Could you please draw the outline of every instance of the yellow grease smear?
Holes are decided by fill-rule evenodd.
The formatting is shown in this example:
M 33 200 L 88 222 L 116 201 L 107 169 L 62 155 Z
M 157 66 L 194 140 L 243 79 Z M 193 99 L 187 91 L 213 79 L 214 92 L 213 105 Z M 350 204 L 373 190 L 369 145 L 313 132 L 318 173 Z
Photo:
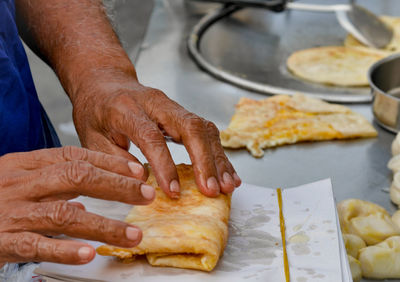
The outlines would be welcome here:
M 288 260 L 286 246 L 285 226 L 285 223 L 283 215 L 282 193 L 282 192 L 281 188 L 278 188 L 277 191 L 278 203 L 279 207 L 279 211 L 280 227 L 282 243 L 283 251 L 283 255 L 284 267 L 286 282 L 290 282 L 290 277 Z

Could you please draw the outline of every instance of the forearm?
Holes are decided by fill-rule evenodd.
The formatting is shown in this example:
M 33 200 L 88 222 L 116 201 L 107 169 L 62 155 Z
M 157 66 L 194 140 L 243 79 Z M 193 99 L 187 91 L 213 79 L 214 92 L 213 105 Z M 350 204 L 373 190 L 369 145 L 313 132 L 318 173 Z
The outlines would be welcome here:
M 56 0 L 52 1 L 44 0 L 16 0 L 17 17 L 22 37 L 28 41 L 33 48 L 55 71 L 72 102 L 79 97 L 79 92 L 88 95 L 88 91 L 79 91 L 83 89 L 90 89 L 91 85 L 100 81 L 115 82 L 132 80 L 132 82 L 137 80 L 135 69 L 121 45 L 107 17 L 101 0 Z
M 16 0 L 21 26 L 29 27 L 25 37 L 29 39 L 45 60 L 51 65 L 58 75 L 73 104 L 73 118 L 82 146 L 90 149 L 124 157 L 137 164 L 135 169 L 137 177 L 145 178 L 145 171 L 136 158 L 127 152 L 131 141 L 139 147 L 150 164 L 162 190 L 170 197 L 179 197 L 179 178 L 171 154 L 165 141 L 165 136 L 171 137 L 174 141 L 183 143 L 188 151 L 193 167 L 199 189 L 205 195 L 215 197 L 221 192 L 230 193 L 240 185 L 240 179 L 225 154 L 220 142 L 218 129 L 214 124 L 191 113 L 170 99 L 159 90 L 138 84 L 134 68 L 122 47 L 107 18 L 100 0 Z

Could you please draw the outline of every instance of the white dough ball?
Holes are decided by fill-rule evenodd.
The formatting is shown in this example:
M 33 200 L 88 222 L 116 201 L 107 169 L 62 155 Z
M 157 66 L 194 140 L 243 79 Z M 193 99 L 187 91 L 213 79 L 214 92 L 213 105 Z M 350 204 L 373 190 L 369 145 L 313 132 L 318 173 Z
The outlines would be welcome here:
M 392 143 L 391 149 L 392 151 L 392 155 L 394 156 L 400 154 L 400 133 L 398 133 Z
M 397 155 L 391 158 L 388 163 L 387 167 L 393 171 L 393 173 L 399 172 L 400 170 L 400 154 L 398 155 Z

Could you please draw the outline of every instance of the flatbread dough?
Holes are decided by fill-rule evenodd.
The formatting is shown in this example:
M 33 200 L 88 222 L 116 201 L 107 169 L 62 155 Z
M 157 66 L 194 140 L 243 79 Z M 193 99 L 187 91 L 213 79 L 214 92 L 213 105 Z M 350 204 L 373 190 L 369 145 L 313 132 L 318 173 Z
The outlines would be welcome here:
M 392 183 L 390 187 L 390 197 L 392 202 L 398 205 L 400 205 L 400 172 L 398 172 L 394 174 L 394 175 Z
M 353 234 L 342 234 L 346 250 L 347 254 L 351 256 L 356 259 L 358 258 L 358 254 L 359 250 L 365 247 L 366 247 L 366 245 L 364 241 L 358 236 Z
M 391 41 L 383 50 L 385 50 L 389 52 L 399 52 L 400 50 L 400 18 L 393 17 L 387 16 L 380 16 L 381 20 L 393 30 L 393 37 Z M 358 47 L 362 46 L 367 47 L 362 43 L 360 42 L 350 34 L 348 34 L 344 42 L 344 45 L 350 47 Z
M 397 210 L 392 216 L 392 221 L 396 224 L 399 229 L 400 227 L 400 210 Z
M 396 156 L 396 155 L 400 154 L 400 133 L 398 133 L 393 141 L 391 146 L 392 156 Z
M 348 258 L 351 272 L 353 280 L 353 282 L 358 282 L 361 280 L 362 276 L 361 263 L 356 259 L 350 255 L 348 255 Z
M 367 245 L 374 245 L 392 236 L 400 235 L 400 231 L 396 224 L 392 220 L 387 211 L 383 208 L 373 203 L 356 199 L 350 199 L 340 202 L 337 206 L 338 214 L 341 228 L 343 233 L 356 235 L 363 239 Z
M 370 66 L 379 60 L 387 56 L 387 52 L 360 47 L 327 46 L 307 49 L 294 52 L 287 60 L 287 67 L 292 73 L 300 78 L 308 81 L 331 85 L 344 86 L 368 86 L 367 73 Z
M 362 275 L 367 278 L 381 279 L 392 278 L 400 278 L 400 236 L 393 236 L 378 244 L 374 246 L 367 247 L 360 250 L 359 260 L 361 264 L 362 271 Z
M 97 251 L 100 255 L 115 256 L 128 261 L 138 255 L 146 255 L 148 262 L 154 266 L 166 266 L 195 269 L 206 271 L 211 271 L 216 265 L 225 248 L 228 236 L 228 222 L 230 211 L 230 195 L 221 194 L 215 198 L 209 198 L 200 193 L 195 182 L 192 166 L 182 164 L 177 166 L 181 187 L 180 199 L 174 200 L 167 197 L 158 186 L 154 176 L 151 172 L 147 183 L 156 187 L 156 199 L 148 206 L 134 206 L 125 220 L 141 228 L 143 232 L 143 238 L 140 244 L 133 248 L 122 248 L 106 245 L 98 247 Z
M 400 172 L 400 155 L 396 155 L 392 157 L 389 161 L 387 167 L 395 173 Z
M 293 95 L 295 96 L 279 95 L 258 101 L 247 98 L 241 98 L 239 102 L 236 106 L 236 111 L 227 129 L 222 131 L 220 135 L 223 147 L 234 148 L 246 147 L 254 157 L 261 157 L 264 153 L 262 149 L 269 147 L 274 147 L 286 144 L 291 144 L 303 141 L 316 141 L 365 137 L 373 137 L 377 136 L 377 132 L 369 122 L 361 115 L 353 112 L 345 106 L 332 104 L 300 94 Z

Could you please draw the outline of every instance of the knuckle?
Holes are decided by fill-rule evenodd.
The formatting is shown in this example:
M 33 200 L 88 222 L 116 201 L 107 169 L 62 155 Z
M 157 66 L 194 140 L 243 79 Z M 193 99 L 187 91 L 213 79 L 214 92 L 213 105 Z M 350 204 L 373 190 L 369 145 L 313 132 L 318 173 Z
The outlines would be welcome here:
M 215 161 L 218 165 L 227 167 L 227 165 L 226 165 L 228 160 L 226 156 L 224 155 L 226 154 L 221 153 L 217 153 L 215 156 Z
M 149 88 L 148 87 L 149 91 L 154 98 L 158 99 L 162 98 L 160 99 L 169 99 L 165 93 L 158 89 L 154 88 Z
M 71 225 L 72 224 L 76 221 L 77 215 L 77 211 L 78 209 L 69 205 L 68 202 L 64 201 L 59 201 L 57 202 L 56 202 L 48 209 L 47 216 L 50 222 L 54 225 L 58 227 L 62 227 Z
M 155 115 L 159 116 L 164 114 L 171 115 L 171 113 L 185 111 L 183 108 L 174 101 L 169 98 L 165 93 L 157 89 L 152 88 L 148 88 L 151 90 L 147 93 L 150 94 L 146 96 L 146 100 L 144 104 L 145 106 L 146 112 L 148 112 L 151 116 Z
M 139 126 L 141 128 L 139 136 L 141 137 L 142 141 L 148 143 L 152 145 L 156 145 L 164 142 L 164 138 L 162 134 L 158 128 L 153 124 L 146 121 L 141 123 Z
M 134 112 L 137 112 L 138 110 L 137 104 L 135 102 L 135 98 L 128 93 L 130 92 L 123 89 L 114 91 L 111 96 L 110 94 L 106 99 L 104 104 L 107 105 L 103 108 L 96 108 L 95 113 L 98 119 L 103 121 L 110 120 L 112 124 L 114 123 L 118 126 L 123 123 L 124 116 L 123 111 L 127 107 Z
M 1 175 L 0 178 L 0 188 L 3 188 L 11 186 L 16 183 L 16 177 L 15 177 L 11 175 Z
M 8 153 L 0 157 L 0 162 L 4 162 L 6 163 L 12 160 L 13 159 L 14 159 L 15 154 L 11 153 Z
M 205 123 L 205 127 L 206 127 L 210 135 L 214 137 L 216 136 L 219 140 L 219 134 L 220 134 L 218 129 L 216 125 L 213 122 L 206 120 L 203 122 Z
M 94 167 L 88 163 L 84 161 L 79 160 L 75 160 L 70 162 L 69 162 L 66 169 L 65 170 L 65 174 L 67 182 L 73 187 L 77 187 L 83 184 L 91 182 L 94 175 Z
M 128 94 L 130 93 L 129 92 L 123 89 L 121 89 L 114 91 L 110 96 L 106 98 L 107 100 L 107 105 L 124 105 L 132 100 L 132 96 Z M 111 107 L 112 109 L 116 109 L 118 107 Z
M 40 242 L 40 236 L 32 236 L 26 233 L 18 233 L 11 242 L 12 250 L 15 254 L 16 256 L 27 259 L 28 260 L 36 260 L 34 259 L 38 257 L 38 250 Z
M 121 109 L 125 109 L 127 107 L 135 112 L 137 112 L 140 108 L 138 104 L 134 95 L 132 95 L 131 91 L 124 89 L 120 89 L 116 91 L 108 98 L 107 99 L 107 104 L 106 102 L 107 107 L 107 111 L 109 111 L 109 114 L 114 115 L 118 115 L 118 116 L 122 113 Z
M 111 240 L 117 240 L 122 235 L 118 233 L 116 228 L 113 226 L 112 225 L 110 221 L 103 217 L 99 217 L 98 220 L 97 224 L 97 228 L 100 234 L 104 234 L 105 236 L 109 236 Z
M 66 146 L 61 149 L 62 151 L 62 155 L 64 159 L 69 161 L 76 160 L 87 160 L 88 154 L 87 150 L 85 149 L 73 146 Z
M 148 129 L 144 131 L 142 135 L 144 140 L 154 145 L 162 143 L 164 143 L 164 139 L 158 130 L 153 128 L 148 128 Z
M 128 192 L 134 185 L 135 181 L 127 177 L 123 176 L 117 176 L 115 179 L 115 185 L 118 185 L 115 187 L 125 187 L 127 190 Z
M 203 119 L 196 115 L 192 113 L 187 113 L 182 116 L 183 121 L 183 126 L 187 131 L 192 132 L 204 132 L 205 130 L 205 124 Z

